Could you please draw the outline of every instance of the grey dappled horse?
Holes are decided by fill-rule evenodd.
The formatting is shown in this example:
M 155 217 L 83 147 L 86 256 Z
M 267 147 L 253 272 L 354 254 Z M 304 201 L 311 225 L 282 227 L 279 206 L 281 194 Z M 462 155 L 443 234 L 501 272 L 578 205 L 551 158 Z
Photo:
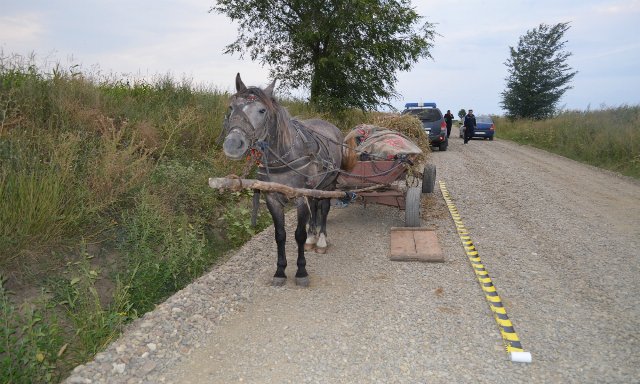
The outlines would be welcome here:
M 264 181 L 276 182 L 296 188 L 331 190 L 335 189 L 337 176 L 341 167 L 350 168 L 356 153 L 347 148 L 343 157 L 343 135 L 337 127 L 326 121 L 317 119 L 301 120 L 292 119 L 286 109 L 279 105 L 273 96 L 275 81 L 264 89 L 245 86 L 238 73 L 236 79 L 236 94 L 231 97 L 229 108 L 224 124 L 224 152 L 230 159 L 239 160 L 250 154 L 259 162 L 257 179 Z M 298 248 L 296 284 L 308 287 L 309 281 L 306 269 L 305 249 L 315 249 L 322 254 L 326 249 L 326 222 L 331 200 L 299 197 L 295 199 L 297 210 L 297 224 L 295 235 Z M 286 281 L 285 269 L 287 265 L 285 250 L 286 233 L 284 223 L 284 206 L 288 200 L 283 194 L 276 192 L 267 192 L 264 197 L 274 223 L 278 257 L 277 268 L 273 280 L 273 285 L 283 285 Z M 319 220 L 320 225 L 319 236 L 316 227 Z

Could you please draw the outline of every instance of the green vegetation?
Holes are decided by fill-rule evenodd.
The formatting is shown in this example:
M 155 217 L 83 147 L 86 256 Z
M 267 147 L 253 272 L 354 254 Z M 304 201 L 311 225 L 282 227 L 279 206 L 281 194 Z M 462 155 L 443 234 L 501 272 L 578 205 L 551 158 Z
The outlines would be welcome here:
M 544 120 L 512 120 L 505 118 L 495 118 L 496 130 L 498 137 L 533 146 L 582 162 L 617 172 L 631 177 L 640 178 L 640 106 L 622 106 L 620 107 L 585 112 L 573 111 L 566 111 L 553 118 Z
M 250 227 L 250 196 L 246 193 L 220 193 L 209 188 L 207 178 L 242 173 L 245 163 L 229 161 L 216 146 L 230 94 L 161 76 L 153 82 L 128 83 L 120 79 L 107 79 L 79 72 L 77 67 L 39 69 L 32 58 L 0 57 L 0 264 L 0 383 L 58 382 L 75 366 L 87 361 L 119 335 L 122 325 L 146 312 L 211 268 L 221 254 L 237 247 L 272 222 L 266 209 L 261 210 L 257 228 Z M 294 116 L 329 118 L 341 127 L 352 127 L 368 117 L 361 112 L 345 113 L 335 117 L 319 114 L 304 101 L 284 101 Z

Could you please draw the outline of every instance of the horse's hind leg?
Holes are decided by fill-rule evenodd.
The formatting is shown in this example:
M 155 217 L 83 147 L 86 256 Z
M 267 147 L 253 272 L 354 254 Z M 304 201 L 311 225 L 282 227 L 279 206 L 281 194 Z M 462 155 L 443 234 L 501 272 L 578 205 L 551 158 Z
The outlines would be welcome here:
M 315 247 L 318 239 L 317 236 L 317 227 L 318 205 L 318 200 L 315 198 L 309 198 L 307 199 L 309 206 L 310 213 L 309 220 L 309 228 L 307 233 L 307 237 L 305 243 L 305 250 L 313 250 Z
M 286 282 L 286 276 L 285 271 L 287 264 L 285 250 L 286 236 L 284 214 L 284 207 L 273 194 L 268 194 L 266 200 L 268 209 L 271 214 L 273 220 L 275 231 L 275 239 L 277 246 L 277 269 L 274 275 L 272 284 L 275 286 L 283 286 Z
M 326 253 L 327 247 L 328 246 L 326 238 L 327 237 L 326 228 L 327 219 L 330 208 L 330 199 L 323 199 L 319 201 L 320 213 L 319 217 L 320 221 L 320 229 L 317 243 L 316 244 L 316 252 L 322 254 Z
M 295 237 L 298 248 L 296 283 L 297 285 L 307 287 L 309 284 L 308 274 L 306 270 L 305 247 L 305 243 L 307 239 L 306 225 L 309 218 L 309 211 L 305 202 L 300 202 L 297 207 L 297 225 L 295 233 Z

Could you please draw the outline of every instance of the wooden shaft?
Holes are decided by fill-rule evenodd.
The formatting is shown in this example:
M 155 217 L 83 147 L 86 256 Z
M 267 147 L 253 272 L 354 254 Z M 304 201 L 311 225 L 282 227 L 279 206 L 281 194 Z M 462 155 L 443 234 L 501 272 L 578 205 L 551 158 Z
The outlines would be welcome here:
M 209 178 L 209 186 L 213 189 L 217 189 L 221 191 L 229 190 L 230 191 L 239 191 L 243 189 L 256 189 L 268 192 L 278 192 L 283 194 L 290 198 L 301 196 L 306 196 L 318 198 L 345 198 L 345 191 L 329 191 L 313 189 L 299 188 L 295 188 L 279 183 L 262 181 L 253 179 L 227 178 Z M 349 191 L 352 192 L 362 192 L 387 187 L 387 183 Z

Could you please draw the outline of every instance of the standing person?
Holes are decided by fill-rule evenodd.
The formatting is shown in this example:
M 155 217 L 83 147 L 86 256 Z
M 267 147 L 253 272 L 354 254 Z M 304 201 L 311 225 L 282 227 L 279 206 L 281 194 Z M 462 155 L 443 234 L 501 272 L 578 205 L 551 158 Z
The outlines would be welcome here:
M 464 133 L 464 144 L 468 144 L 467 143 L 473 136 L 474 131 L 476 127 L 476 119 L 473 113 L 473 109 L 470 109 L 464 119 L 464 124 L 463 124 L 465 128 Z
M 447 110 L 447 112 L 444 116 L 444 119 L 446 124 L 447 134 L 447 138 L 449 138 L 451 131 L 452 124 L 454 116 L 453 115 L 450 110 Z

